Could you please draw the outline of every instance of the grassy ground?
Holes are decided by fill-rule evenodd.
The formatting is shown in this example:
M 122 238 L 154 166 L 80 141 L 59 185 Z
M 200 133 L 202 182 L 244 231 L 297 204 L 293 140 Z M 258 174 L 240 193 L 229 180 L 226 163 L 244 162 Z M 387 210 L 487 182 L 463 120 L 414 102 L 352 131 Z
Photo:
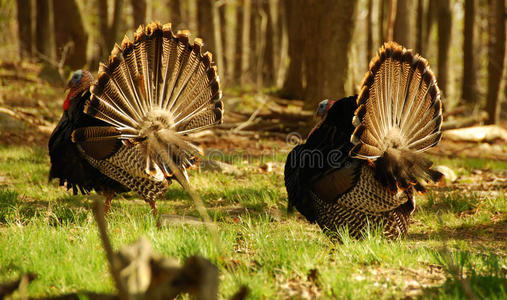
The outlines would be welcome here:
M 197 170 L 191 174 L 191 182 L 200 194 L 218 228 L 219 246 L 204 225 L 194 221 L 198 214 L 192 201 L 176 183 L 157 204 L 164 220 L 158 229 L 147 205 L 134 193 L 116 197 L 106 218 L 114 247 L 118 248 L 144 235 L 151 241 L 156 252 L 181 259 L 196 253 L 205 256 L 218 266 L 221 274 L 220 297 L 229 298 L 243 283 L 249 287 L 253 299 L 334 297 L 355 299 L 420 297 L 427 298 L 462 298 L 470 296 L 470 290 L 480 298 L 507 299 L 507 204 L 505 182 L 507 163 L 476 159 L 436 159 L 439 163 L 452 167 L 459 177 L 457 182 L 447 187 L 435 187 L 427 196 L 418 196 L 413 222 L 406 240 L 394 242 L 383 240 L 373 232 L 362 241 L 351 241 L 344 236 L 344 244 L 334 244 L 315 226 L 309 224 L 298 216 L 288 216 L 285 212 L 286 194 L 283 182 L 283 162 L 285 155 L 270 157 L 274 171 L 266 172 L 257 167 L 263 163 L 255 158 L 249 165 L 241 161 L 234 162 L 241 174 L 229 175 Z M 12 279 L 24 272 L 35 272 L 39 278 L 28 287 L 30 296 L 55 295 L 83 290 L 112 293 L 113 286 L 90 207 L 95 194 L 87 196 L 73 196 L 54 182 L 47 184 L 49 162 L 45 148 L 22 146 L 0 146 L 0 282 Z

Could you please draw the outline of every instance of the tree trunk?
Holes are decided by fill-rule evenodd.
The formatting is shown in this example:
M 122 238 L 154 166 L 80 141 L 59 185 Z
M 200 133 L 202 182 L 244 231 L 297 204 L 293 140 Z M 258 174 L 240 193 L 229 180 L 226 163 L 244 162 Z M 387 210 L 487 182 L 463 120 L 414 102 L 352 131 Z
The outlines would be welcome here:
M 237 6 L 233 4 L 225 4 L 225 16 L 223 25 L 225 30 L 225 37 L 226 43 L 224 43 L 224 58 L 226 67 L 225 72 L 225 77 L 228 83 L 235 83 L 234 76 L 237 61 L 236 58 L 237 52 L 236 52 L 238 42 L 237 41 L 236 34 L 238 25 L 236 15 L 237 17 Z
M 300 9 L 306 0 L 294 0 L 285 2 L 287 31 L 288 35 L 288 51 L 289 63 L 285 81 L 279 96 L 290 99 L 304 99 L 303 76 L 303 57 L 302 53 L 304 49 L 304 45 L 305 39 L 303 29 L 303 22 L 300 21 L 303 19 L 304 12 Z
M 465 0 L 465 18 L 464 23 L 463 64 L 464 66 L 463 71 L 462 94 L 462 98 L 468 103 L 476 103 L 477 99 L 476 73 L 474 47 L 474 30 L 475 8 L 475 0 Z
M 372 23 L 373 15 L 373 0 L 368 0 L 367 24 L 367 35 L 366 56 L 366 62 L 367 62 L 366 66 L 368 69 L 369 63 L 373 55 L 373 27 Z
M 250 71 L 250 36 L 251 14 L 251 0 L 243 0 L 242 28 L 241 47 L 241 72 L 240 81 L 243 86 L 248 82 L 248 75 Z
M 421 54 L 422 56 L 423 50 L 423 44 L 424 46 L 423 39 L 423 26 L 424 6 L 424 1 L 422 0 L 418 0 L 417 4 L 417 8 L 416 17 L 417 18 L 416 23 L 416 43 L 415 41 L 416 47 L 416 52 Z
M 146 0 L 131 0 L 132 9 L 133 13 L 134 25 L 134 30 L 135 28 L 136 30 L 139 25 L 143 25 L 146 23 L 146 19 L 147 5 Z
M 500 85 L 503 74 L 503 70 L 505 54 L 506 28 L 505 27 L 505 0 L 489 0 L 489 8 L 490 14 L 488 20 L 489 41 L 488 44 L 488 85 L 486 109 L 488 116 L 487 124 L 498 124 L 500 119 L 500 103 L 499 98 Z
M 440 90 L 443 91 L 444 97 L 447 93 L 448 71 L 448 56 L 450 43 L 451 27 L 451 19 L 450 0 L 439 0 L 438 3 L 438 81 Z
M 429 41 L 431 34 L 432 28 L 436 18 L 434 17 L 438 14 L 435 12 L 439 10 L 438 5 L 438 0 L 428 0 L 429 2 L 428 7 L 426 11 L 426 26 L 424 32 L 423 40 L 425 45 L 430 45 Z M 428 52 L 428 47 L 426 47 L 426 52 Z
M 215 41 L 214 46 L 214 50 L 213 54 L 215 55 L 219 74 L 222 74 L 225 69 L 224 61 L 223 56 L 222 30 L 223 26 L 221 24 L 219 8 L 214 1 L 208 0 L 210 4 L 211 13 L 212 25 L 213 40 Z M 224 79 L 224 85 L 225 83 L 225 76 Z
M 43 55 L 47 59 L 53 59 L 51 44 L 51 28 L 50 11 L 49 0 L 37 0 L 36 21 L 36 48 L 39 55 Z
M 18 32 L 19 40 L 20 56 L 22 59 L 31 57 L 32 53 L 32 35 L 31 0 L 17 0 L 17 10 Z
M 263 0 L 262 3 L 262 8 L 261 8 L 266 19 L 266 29 L 265 36 L 260 38 L 265 39 L 265 44 L 263 65 L 262 70 L 263 80 L 264 84 L 269 86 L 273 85 L 274 81 L 275 70 L 274 55 L 274 34 L 273 17 L 270 10 L 270 4 L 268 0 Z
M 168 0 L 169 14 L 169 22 L 172 23 L 174 29 L 175 28 L 181 23 L 181 14 L 182 14 L 179 0 Z
M 378 31 L 379 40 L 379 44 L 383 44 L 383 43 L 385 40 L 385 35 L 384 37 L 385 30 L 384 26 L 385 12 L 386 0 L 380 0 L 378 10 L 378 27 L 379 33 Z
M 394 30 L 394 23 L 396 16 L 396 7 L 395 7 L 397 0 L 389 0 L 388 12 L 387 19 L 386 29 L 385 40 L 388 41 L 392 41 L 394 38 L 393 32 Z
M 107 43 L 107 47 L 106 51 L 108 52 L 113 49 L 114 44 L 118 39 L 121 17 L 122 17 L 123 5 L 123 0 L 115 0 L 114 2 L 114 6 L 113 17 L 112 21 L 108 35 Z
M 241 2 L 236 8 L 236 19 L 235 42 L 234 65 L 234 84 L 240 83 L 240 79 L 242 76 L 242 49 L 243 27 L 243 6 Z
M 304 108 L 313 110 L 320 101 L 327 98 L 339 99 L 345 96 L 345 84 L 348 72 L 348 53 L 350 48 L 354 24 L 356 1 L 340 0 L 307 0 L 302 10 L 307 14 L 308 19 L 304 22 L 305 44 L 304 54 L 305 60 L 305 71 L 307 83 Z
M 211 0 L 197 0 L 197 22 L 198 34 L 203 40 L 205 44 L 205 49 L 215 54 L 215 43 L 213 27 L 212 10 Z
M 53 10 L 54 16 L 66 16 L 66 18 L 62 18 L 58 17 L 54 18 L 54 27 L 56 51 L 57 56 L 59 61 L 63 60 L 65 65 L 69 66 L 73 69 L 78 69 L 82 67 L 86 64 L 87 54 L 87 47 L 88 35 L 85 31 L 82 21 L 80 12 L 75 0 L 68 0 L 66 1 L 54 1 Z M 72 23 L 68 21 L 72 19 Z
M 410 13 L 411 9 L 411 5 L 412 1 L 397 0 L 396 14 L 394 26 L 394 41 L 395 41 L 407 48 L 412 48 L 411 39 Z

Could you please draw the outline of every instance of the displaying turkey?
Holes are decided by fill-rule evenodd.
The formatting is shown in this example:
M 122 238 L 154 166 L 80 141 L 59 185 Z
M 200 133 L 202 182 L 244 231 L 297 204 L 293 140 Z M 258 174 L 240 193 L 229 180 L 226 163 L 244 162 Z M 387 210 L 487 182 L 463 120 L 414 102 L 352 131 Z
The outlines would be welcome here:
M 425 59 L 391 41 L 382 47 L 370 63 L 369 70 L 364 77 L 359 95 L 346 98 L 337 101 L 325 100 L 319 104 L 316 115 L 323 118 L 311 132 L 306 143 L 297 146 L 289 153 L 285 167 L 285 183 L 288 194 L 289 212 L 295 207 L 311 222 L 317 222 L 325 232 L 330 233 L 347 229 L 351 237 L 361 238 L 367 228 L 380 227 L 386 237 L 397 238 L 406 234 L 410 216 L 415 208 L 414 191 L 425 192 L 424 184 L 429 181 L 439 181 L 443 175 L 431 168 L 432 163 L 420 153 L 439 143 L 441 135 L 442 106 L 436 80 Z
M 201 54 L 203 44 L 200 39 L 195 39 L 193 44 L 189 43 L 189 35 L 187 31 L 172 32 L 170 24 L 151 23 L 145 27 L 141 27 L 135 32 L 133 43 L 126 36 L 120 46 L 116 44 L 106 64 L 101 64 L 97 81 L 88 71 L 80 70 L 74 73 L 67 86 L 70 91 L 63 105 L 63 114 L 49 141 L 49 152 L 51 161 L 50 178 L 59 178 L 60 184 L 72 188 L 74 192 L 86 193 L 94 189 L 104 193 L 106 197 L 105 210 L 109 208 L 111 200 L 115 193 L 133 190 L 152 206 L 153 214 L 157 214 L 155 202 L 167 189 L 172 180 L 188 180 L 186 170 L 197 163 L 200 148 L 193 144 L 190 134 L 222 122 L 223 106 L 218 75 L 209 52 Z

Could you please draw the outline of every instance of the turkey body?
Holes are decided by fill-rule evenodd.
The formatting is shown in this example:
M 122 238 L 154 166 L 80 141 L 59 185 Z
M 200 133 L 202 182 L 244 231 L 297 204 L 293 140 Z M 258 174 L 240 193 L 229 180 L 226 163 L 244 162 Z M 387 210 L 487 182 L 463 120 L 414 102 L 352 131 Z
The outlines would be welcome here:
M 109 124 L 89 116 L 83 112 L 85 102 L 90 96 L 90 91 L 85 91 L 73 99 L 71 99 L 69 108 L 63 112 L 61 119 L 51 134 L 48 145 L 51 165 L 49 179 L 58 178 L 60 186 L 65 186 L 69 189 L 72 188 L 74 194 L 80 192 L 84 194 L 94 190 L 99 191 L 124 192 L 128 190 L 125 186 L 108 177 L 92 166 L 83 156 L 78 149 L 77 145 L 71 139 L 72 134 L 76 129 L 90 126 L 108 126 Z
M 223 106 L 218 74 L 210 53 L 201 53 L 203 42 L 197 38 L 190 44 L 188 31 L 173 32 L 171 25 L 152 22 L 136 31 L 132 42 L 126 36 L 120 45 L 115 45 L 107 62 L 100 65 L 97 81 L 89 71 L 81 70 L 75 71 L 67 86 L 70 90 L 63 106 L 64 112 L 49 141 L 49 152 L 51 161 L 50 178 L 59 178 L 61 184 L 83 193 L 93 190 L 102 191 L 106 197 L 105 208 L 106 212 L 115 193 L 129 191 L 137 192 L 152 208 L 153 214 L 157 215 L 155 201 L 163 195 L 174 179 L 187 188 L 188 180 L 187 169 L 195 165 L 202 150 L 196 145 L 197 141 L 188 134 L 212 127 L 222 122 Z
M 288 208 L 290 212 L 295 208 L 311 222 L 315 222 L 328 234 L 346 230 L 352 238 L 362 238 L 368 229 L 380 230 L 385 237 L 396 239 L 407 234 L 410 217 L 415 208 L 414 191 L 425 191 L 424 182 L 441 180 L 442 174 L 431 169 L 431 162 L 419 153 L 437 144 L 440 138 L 441 104 L 435 79 L 425 60 L 394 43 L 389 43 L 379 50 L 378 56 L 373 60 L 366 75 L 359 95 L 340 99 L 328 108 L 322 121 L 314 128 L 304 144 L 297 145 L 289 154 L 285 166 L 285 183 L 288 195 Z M 328 99 L 321 103 L 320 108 L 328 106 Z

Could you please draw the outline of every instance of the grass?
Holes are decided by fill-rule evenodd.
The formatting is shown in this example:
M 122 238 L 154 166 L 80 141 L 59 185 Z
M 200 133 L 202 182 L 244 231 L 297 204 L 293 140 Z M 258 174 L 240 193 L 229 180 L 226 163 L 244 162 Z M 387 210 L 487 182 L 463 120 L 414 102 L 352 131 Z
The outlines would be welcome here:
M 283 182 L 283 154 L 272 158 L 275 172 L 266 173 L 255 167 L 262 163 L 254 158 L 250 164 L 226 156 L 225 160 L 233 161 L 243 175 L 229 175 L 197 170 L 191 174 L 191 182 L 201 196 L 218 228 L 219 246 L 204 225 L 188 224 L 182 221 L 167 221 L 158 229 L 148 207 L 135 193 L 114 198 L 107 220 L 113 245 L 117 249 L 144 235 L 151 241 L 156 252 L 182 260 L 193 254 L 203 255 L 218 266 L 221 274 L 220 298 L 229 298 L 243 283 L 249 287 L 251 299 L 298 298 L 346 298 L 355 299 L 420 297 L 425 298 L 466 298 L 474 295 L 480 298 L 503 299 L 507 298 L 507 261 L 506 257 L 507 219 L 507 202 L 504 189 L 498 188 L 491 194 L 454 188 L 435 188 L 426 196 L 418 196 L 414 221 L 406 239 L 394 242 L 385 240 L 372 231 L 363 241 L 350 240 L 343 232 L 343 244 L 334 244 L 314 225 L 310 225 L 298 216 L 286 216 L 286 194 Z M 34 272 L 39 276 L 28 288 L 29 295 L 36 297 L 56 295 L 78 291 L 110 292 L 114 290 L 91 210 L 91 200 L 98 195 L 74 196 L 56 184 L 47 182 L 49 162 L 45 148 L 0 145 L 0 282 L 13 279 L 21 273 Z M 446 159 L 437 158 L 439 164 L 445 164 L 457 170 L 460 178 L 456 186 L 467 183 L 476 168 L 492 174 L 504 174 L 505 164 L 486 160 Z M 162 214 L 198 217 L 194 203 L 175 183 L 157 204 Z

